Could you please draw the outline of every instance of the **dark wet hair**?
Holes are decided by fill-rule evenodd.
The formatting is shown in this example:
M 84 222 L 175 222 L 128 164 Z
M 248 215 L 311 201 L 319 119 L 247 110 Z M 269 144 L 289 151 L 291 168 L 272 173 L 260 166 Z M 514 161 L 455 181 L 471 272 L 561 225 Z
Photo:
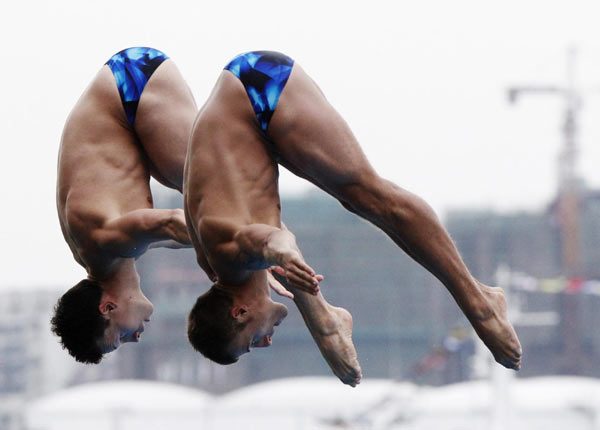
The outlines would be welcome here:
M 231 311 L 233 304 L 233 299 L 229 293 L 219 288 L 214 284 L 209 290 L 198 298 L 188 317 L 187 333 L 189 341 L 195 349 L 209 359 L 223 365 L 235 363 L 239 359 L 228 351 L 228 347 L 233 338 L 247 325 L 248 321 L 241 323 L 235 320 L 231 315 Z
M 102 359 L 103 353 L 99 339 L 103 338 L 104 332 L 109 323 L 100 312 L 99 307 L 103 291 L 98 283 L 88 279 L 84 279 L 66 292 L 58 301 L 54 308 L 54 314 L 50 322 L 52 332 L 61 338 L 62 347 L 79 362 L 89 364 L 98 364 Z

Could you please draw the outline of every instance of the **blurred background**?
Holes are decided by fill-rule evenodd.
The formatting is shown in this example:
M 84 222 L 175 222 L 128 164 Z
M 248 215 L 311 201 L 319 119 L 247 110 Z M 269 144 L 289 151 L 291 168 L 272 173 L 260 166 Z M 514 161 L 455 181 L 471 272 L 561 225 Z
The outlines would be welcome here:
M 0 271 L 0 430 L 89 428 L 140 429 L 175 427 L 217 429 L 239 424 L 252 428 L 497 429 L 600 429 L 600 336 L 596 328 L 600 312 L 600 143 L 600 8 L 583 1 L 507 1 L 494 5 L 473 1 L 374 2 L 334 1 L 274 2 L 104 2 L 97 4 L 65 0 L 12 2 L 2 6 L 0 33 L 3 37 L 0 116 L 3 138 L 0 177 L 3 184 Z M 435 208 L 473 274 L 484 283 L 504 287 L 509 299 L 509 312 L 524 349 L 523 367 L 517 374 L 496 366 L 443 286 L 402 252 L 379 230 L 345 211 L 335 200 L 285 171 L 281 172 L 282 214 L 309 264 L 326 277 L 321 289 L 329 302 L 349 309 L 354 316 L 354 337 L 365 380 L 357 389 L 346 387 L 333 377 L 292 302 L 283 298 L 291 313 L 277 331 L 272 348 L 255 350 L 232 366 L 217 366 L 193 351 L 185 336 L 185 318 L 196 297 L 210 286 L 190 250 L 151 250 L 137 262 L 144 292 L 155 305 L 155 312 L 140 344 L 127 344 L 95 366 L 76 364 L 50 333 L 49 321 L 56 298 L 86 275 L 73 259 L 59 229 L 54 200 L 57 154 L 63 123 L 80 94 L 103 63 L 114 53 L 128 46 L 151 46 L 166 52 L 181 69 L 201 107 L 223 66 L 239 52 L 258 49 L 281 50 L 301 63 L 348 122 L 375 168 L 384 176 L 425 198 Z M 181 207 L 181 196 L 152 183 L 157 207 Z

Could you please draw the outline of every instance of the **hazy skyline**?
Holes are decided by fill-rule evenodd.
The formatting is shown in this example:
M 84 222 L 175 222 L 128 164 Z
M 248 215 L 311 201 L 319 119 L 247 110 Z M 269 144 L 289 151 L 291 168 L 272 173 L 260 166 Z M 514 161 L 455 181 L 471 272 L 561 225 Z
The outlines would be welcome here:
M 334 106 L 348 122 L 374 166 L 384 176 L 425 198 L 441 215 L 450 208 L 489 208 L 503 211 L 540 209 L 550 200 L 556 187 L 556 161 L 561 142 L 561 102 L 549 96 L 530 96 L 513 106 L 507 104 L 506 87 L 516 84 L 565 84 L 566 48 L 573 43 L 578 49 L 577 81 L 587 92 L 580 118 L 580 172 L 590 186 L 600 188 L 600 169 L 595 168 L 600 156 L 600 46 L 599 7 L 584 1 L 508 1 L 493 4 L 475 1 L 371 2 L 367 8 L 364 2 L 347 1 L 259 2 L 106 1 L 96 4 L 67 0 L 54 2 L 13 2 L 3 7 L 1 33 L 3 37 L 2 114 L 4 134 L 2 180 L 5 185 L 1 234 L 5 241 L 1 262 L 0 288 L 25 285 L 72 285 L 85 274 L 73 259 L 61 235 L 55 208 L 56 157 L 63 123 L 79 96 L 105 61 L 117 51 L 130 46 L 151 46 L 163 50 L 177 63 L 201 107 L 222 68 L 235 54 L 252 49 L 275 49 L 291 55 L 314 78 Z M 288 194 L 309 189 L 303 182 L 283 173 L 281 191 Z

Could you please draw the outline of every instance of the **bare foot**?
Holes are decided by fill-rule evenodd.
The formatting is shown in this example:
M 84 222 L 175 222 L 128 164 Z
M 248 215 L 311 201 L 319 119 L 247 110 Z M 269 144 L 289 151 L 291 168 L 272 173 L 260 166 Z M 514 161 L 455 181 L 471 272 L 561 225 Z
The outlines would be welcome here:
M 507 305 L 503 290 L 498 287 L 489 287 L 480 283 L 479 285 L 487 302 L 486 310 L 475 315 L 470 315 L 466 311 L 466 315 L 478 335 L 491 352 L 498 363 L 507 368 L 519 370 L 521 366 L 522 351 L 520 343 L 513 327 L 508 320 L 507 313 Z
M 329 305 L 328 308 L 328 315 L 318 316 L 319 321 L 306 321 L 310 331 L 322 354 L 332 371 L 343 383 L 354 387 L 359 384 L 362 377 L 361 369 L 357 357 L 357 353 L 352 341 L 352 331 L 353 325 L 352 316 L 346 309 Z

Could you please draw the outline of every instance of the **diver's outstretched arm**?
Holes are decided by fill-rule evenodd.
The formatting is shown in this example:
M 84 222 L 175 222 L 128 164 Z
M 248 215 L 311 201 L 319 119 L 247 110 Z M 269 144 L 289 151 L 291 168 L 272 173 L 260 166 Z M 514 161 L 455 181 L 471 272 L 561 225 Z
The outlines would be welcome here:
M 191 245 L 182 209 L 138 209 L 116 218 L 109 220 L 91 234 L 100 247 L 121 257 L 136 257 L 144 253 L 152 243 L 168 240 L 172 240 L 184 246 Z

